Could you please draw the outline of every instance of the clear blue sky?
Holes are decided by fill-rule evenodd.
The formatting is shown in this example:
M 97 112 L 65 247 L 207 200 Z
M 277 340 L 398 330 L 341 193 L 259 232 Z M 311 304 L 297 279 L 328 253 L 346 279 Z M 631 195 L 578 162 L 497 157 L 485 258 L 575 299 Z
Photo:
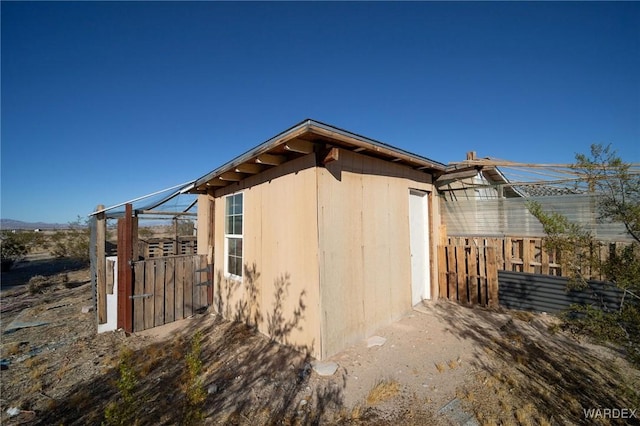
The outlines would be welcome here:
M 92 211 L 97 204 L 108 205 L 194 179 L 305 118 L 312 118 L 446 163 L 464 159 L 466 151 L 476 150 L 478 155 L 530 162 L 572 162 L 576 152 L 588 152 L 591 143 L 612 143 L 624 160 L 640 163 L 640 4 L 635 2 L 507 3 L 369 3 L 63 2 L 1 2 L 1 114 L 1 217 L 29 221 L 67 222 Z

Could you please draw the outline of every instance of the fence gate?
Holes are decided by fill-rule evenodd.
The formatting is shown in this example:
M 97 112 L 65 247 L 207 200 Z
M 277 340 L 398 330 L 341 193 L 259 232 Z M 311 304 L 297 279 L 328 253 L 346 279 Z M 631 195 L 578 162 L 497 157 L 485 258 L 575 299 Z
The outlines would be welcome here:
M 495 248 L 490 246 L 462 245 L 455 245 L 450 244 L 438 246 L 439 278 L 439 292 L 441 297 L 467 305 L 498 305 L 498 275 Z
M 210 284 L 206 255 L 180 255 L 147 259 L 133 262 L 133 291 L 131 297 L 133 302 L 132 311 L 132 331 L 139 331 L 158 326 L 188 317 L 208 306 L 208 291 Z

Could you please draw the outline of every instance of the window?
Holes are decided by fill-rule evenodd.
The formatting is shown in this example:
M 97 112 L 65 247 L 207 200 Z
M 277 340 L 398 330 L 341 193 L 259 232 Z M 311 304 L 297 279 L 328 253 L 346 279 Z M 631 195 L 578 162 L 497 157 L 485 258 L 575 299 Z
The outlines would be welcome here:
M 226 196 L 225 222 L 225 256 L 226 260 L 225 271 L 229 276 L 242 277 L 243 273 L 243 193 L 237 194 Z

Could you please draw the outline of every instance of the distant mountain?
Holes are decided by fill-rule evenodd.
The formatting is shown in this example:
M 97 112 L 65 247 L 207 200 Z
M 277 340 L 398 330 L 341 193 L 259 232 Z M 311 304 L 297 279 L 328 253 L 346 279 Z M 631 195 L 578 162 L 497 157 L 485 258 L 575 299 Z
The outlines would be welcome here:
M 17 220 L 9 219 L 0 219 L 0 229 L 5 230 L 23 230 L 46 229 L 62 229 L 67 228 L 70 226 L 67 224 L 48 223 L 42 222 L 26 222 Z

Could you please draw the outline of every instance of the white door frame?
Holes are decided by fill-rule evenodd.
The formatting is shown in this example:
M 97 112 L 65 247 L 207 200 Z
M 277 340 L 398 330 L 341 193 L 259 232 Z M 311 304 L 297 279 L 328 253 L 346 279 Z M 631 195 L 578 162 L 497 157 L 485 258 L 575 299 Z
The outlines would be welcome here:
M 415 305 L 426 299 L 431 299 L 430 247 L 429 204 L 428 199 L 429 193 L 425 191 L 410 189 L 409 194 L 409 220 L 410 242 L 411 264 L 411 283 L 412 305 Z

